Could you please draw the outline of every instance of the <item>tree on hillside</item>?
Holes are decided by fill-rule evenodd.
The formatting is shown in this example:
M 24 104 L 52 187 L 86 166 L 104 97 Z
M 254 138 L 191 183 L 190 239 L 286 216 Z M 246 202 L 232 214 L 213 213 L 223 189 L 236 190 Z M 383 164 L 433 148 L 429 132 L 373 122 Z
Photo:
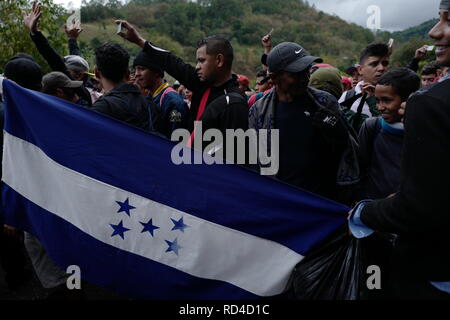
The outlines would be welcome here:
M 121 12 L 122 4 L 119 0 L 83 0 L 82 3 L 81 14 L 84 22 L 88 22 L 97 21 L 112 17 L 117 18 L 122 18 Z
M 20 52 L 24 52 L 33 56 L 44 69 L 49 70 L 47 65 L 35 48 L 34 44 L 30 38 L 29 33 L 23 22 L 23 18 L 22 14 L 23 10 L 31 10 L 31 3 L 27 0 L 2 0 L 0 3 L 0 32 L 1 36 L 0 47 L 0 73 L 3 72 L 3 67 L 11 57 Z M 43 14 L 40 20 L 40 29 L 46 36 L 52 46 L 58 50 L 60 54 L 67 53 L 67 48 L 65 35 L 61 31 L 65 20 L 68 16 L 63 7 L 54 4 L 52 0 L 40 0 L 43 5 Z
M 428 40 L 418 38 L 414 38 L 409 40 L 409 42 L 404 44 L 399 47 L 395 48 L 391 60 L 391 66 L 400 66 L 404 67 L 413 59 L 416 50 L 426 44 L 428 44 Z M 426 58 L 421 61 L 420 66 L 421 67 L 427 63 L 436 59 L 434 52 L 432 53 L 428 53 Z

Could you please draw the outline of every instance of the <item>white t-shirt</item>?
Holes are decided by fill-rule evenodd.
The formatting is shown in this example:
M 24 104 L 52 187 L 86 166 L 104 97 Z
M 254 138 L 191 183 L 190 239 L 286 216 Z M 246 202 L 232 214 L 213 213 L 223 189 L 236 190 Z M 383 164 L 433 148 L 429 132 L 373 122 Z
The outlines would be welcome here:
M 370 111 L 369 105 L 365 102 L 362 110 L 362 114 L 364 114 L 370 117 L 372 117 L 372 115 Z M 353 103 L 350 109 L 354 112 L 356 113 L 359 105 L 361 101 L 362 97 L 360 97 Z M 364 83 L 364 81 L 360 81 L 355 87 L 355 93 L 356 95 L 361 93 L 362 91 L 362 86 Z M 339 103 L 345 102 L 348 91 L 345 91 L 339 100 Z

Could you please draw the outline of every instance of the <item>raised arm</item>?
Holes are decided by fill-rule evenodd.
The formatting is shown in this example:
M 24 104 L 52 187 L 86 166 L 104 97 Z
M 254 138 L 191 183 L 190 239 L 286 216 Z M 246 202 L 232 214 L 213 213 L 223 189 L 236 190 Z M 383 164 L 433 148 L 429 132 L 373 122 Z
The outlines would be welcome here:
M 419 68 L 419 62 L 424 59 L 427 53 L 427 45 L 425 45 L 415 51 L 415 55 L 414 57 L 406 67 L 414 71 L 415 72 L 417 72 Z
M 122 24 L 122 32 L 117 34 L 123 38 L 141 47 L 152 59 L 155 63 L 159 65 L 169 74 L 192 91 L 197 91 L 202 85 L 195 68 L 188 64 L 178 57 L 172 54 L 168 51 L 155 46 L 141 36 L 135 27 L 126 21 L 117 19 L 116 24 Z
M 81 52 L 80 51 L 77 43 L 77 39 L 79 35 L 83 30 L 79 22 L 77 22 L 72 28 L 68 29 L 66 23 L 64 26 L 65 32 L 68 38 L 68 42 L 70 55 L 76 55 L 81 56 Z
M 66 67 L 62 58 L 50 45 L 48 41 L 42 33 L 38 30 L 38 26 L 39 20 L 42 14 L 41 8 L 41 4 L 34 2 L 32 7 L 32 11 L 28 14 L 23 11 L 23 17 L 24 23 L 30 31 L 30 36 L 39 52 L 47 62 L 53 71 L 60 71 L 64 73 L 70 77 Z

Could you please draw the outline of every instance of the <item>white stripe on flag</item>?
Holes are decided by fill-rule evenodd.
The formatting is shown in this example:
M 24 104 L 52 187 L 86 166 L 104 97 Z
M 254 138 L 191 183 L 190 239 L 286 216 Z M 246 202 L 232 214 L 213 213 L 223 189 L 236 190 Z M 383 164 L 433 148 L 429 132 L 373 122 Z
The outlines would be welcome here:
M 260 296 L 271 296 L 282 292 L 294 267 L 303 257 L 294 251 L 280 244 L 219 225 L 99 181 L 56 163 L 35 145 L 9 134 L 4 131 L 3 181 L 21 195 L 42 208 L 62 218 L 96 239 L 113 246 L 164 264 L 198 277 L 225 281 Z M 118 235 L 112 236 L 113 230 L 111 224 L 117 225 L 122 221 L 124 227 L 132 230 L 124 232 L 124 240 Z M 124 202 L 127 198 L 135 209 L 130 209 L 130 217 L 124 212 L 117 213 L 120 207 L 116 201 Z M 152 235 L 148 232 L 142 233 L 143 226 L 140 222 L 146 223 L 152 218 L 152 224 L 159 227 Z M 172 251 L 166 252 L 169 246 L 166 240 L 172 242 L 176 239 L 181 248 L 177 255 Z M 187 226 L 184 231 L 171 229 L 175 226 L 171 219 L 179 221 L 181 217 Z

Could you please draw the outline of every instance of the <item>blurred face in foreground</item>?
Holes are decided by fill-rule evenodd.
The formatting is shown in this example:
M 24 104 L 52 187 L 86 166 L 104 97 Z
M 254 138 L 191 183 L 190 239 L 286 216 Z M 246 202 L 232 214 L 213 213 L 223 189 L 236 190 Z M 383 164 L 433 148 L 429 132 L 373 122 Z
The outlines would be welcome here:
M 429 33 L 429 36 L 435 40 L 436 52 L 435 50 L 436 56 L 436 61 L 441 65 L 446 66 L 450 66 L 450 29 L 449 12 L 444 10 L 440 10 L 440 18 L 439 22 L 435 25 Z

